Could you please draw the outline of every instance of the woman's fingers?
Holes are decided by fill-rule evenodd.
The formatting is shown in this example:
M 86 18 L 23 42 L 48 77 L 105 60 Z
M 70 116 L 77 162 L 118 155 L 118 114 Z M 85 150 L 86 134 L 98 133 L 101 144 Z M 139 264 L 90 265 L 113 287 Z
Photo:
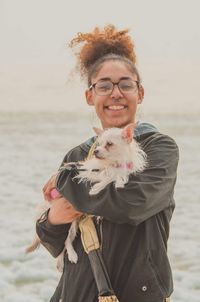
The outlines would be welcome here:
M 57 175 L 53 175 L 45 185 L 43 188 L 43 193 L 45 200 L 49 201 L 53 200 L 52 199 L 51 191 L 55 188 L 56 180 Z
M 54 174 L 48 181 L 44 186 L 43 188 L 43 192 L 45 200 L 51 202 L 51 207 L 48 215 L 48 219 L 51 224 L 61 224 L 70 223 L 83 214 L 75 210 L 68 200 L 62 197 L 56 189 L 55 187 L 57 175 L 58 174 Z

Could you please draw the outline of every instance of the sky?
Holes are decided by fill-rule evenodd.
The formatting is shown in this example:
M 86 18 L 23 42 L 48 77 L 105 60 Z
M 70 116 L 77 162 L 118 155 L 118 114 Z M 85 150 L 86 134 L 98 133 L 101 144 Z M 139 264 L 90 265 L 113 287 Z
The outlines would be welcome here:
M 137 1 L 133 0 L 113 1 L 102 0 L 98 1 L 87 0 L 83 1 L 51 0 L 0 0 L 0 35 L 1 39 L 0 56 L 0 76 L 4 85 L 3 96 L 8 96 L 12 79 L 8 76 L 12 73 L 14 78 L 22 79 L 28 75 L 25 66 L 20 68 L 15 65 L 32 65 L 34 69 L 36 66 L 48 64 L 61 65 L 70 70 L 74 63 L 74 59 L 69 49 L 67 49 L 67 43 L 80 31 L 84 32 L 92 30 L 96 26 L 102 27 L 107 24 L 115 24 L 119 29 L 128 28 L 135 42 L 138 61 L 138 65 L 144 74 L 146 80 L 151 81 L 151 72 L 154 77 L 156 71 L 167 68 L 170 70 L 174 67 L 179 70 L 179 76 L 184 73 L 185 77 L 198 74 L 200 70 L 200 35 L 199 31 L 200 25 L 199 17 L 200 5 L 200 0 L 150 0 L 152 1 L 144 0 Z M 59 76 L 59 68 L 55 72 L 58 76 L 59 82 L 64 75 L 64 71 L 61 67 Z M 33 71 L 31 74 L 33 81 L 37 81 L 37 75 Z M 45 78 L 45 71 L 41 69 L 40 77 L 44 73 Z M 192 88 L 196 90 L 196 84 L 192 83 Z M 48 82 L 55 81 L 55 77 Z M 4 107 L 0 103 L 0 109 Z

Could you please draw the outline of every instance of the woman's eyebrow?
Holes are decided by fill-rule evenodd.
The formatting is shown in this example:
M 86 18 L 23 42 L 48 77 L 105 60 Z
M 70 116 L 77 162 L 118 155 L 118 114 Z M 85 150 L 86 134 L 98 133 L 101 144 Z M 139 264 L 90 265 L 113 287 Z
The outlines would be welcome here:
M 107 77 L 103 77 L 105 78 L 101 78 L 97 81 L 109 81 L 107 80 L 111 81 L 111 78 Z
M 127 76 L 125 77 L 121 77 L 120 80 L 128 80 L 132 78 L 128 76 Z

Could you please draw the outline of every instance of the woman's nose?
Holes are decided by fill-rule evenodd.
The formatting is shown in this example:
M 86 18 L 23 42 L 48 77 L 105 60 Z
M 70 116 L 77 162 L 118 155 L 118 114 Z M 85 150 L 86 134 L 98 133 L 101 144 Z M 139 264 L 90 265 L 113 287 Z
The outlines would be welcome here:
M 124 97 L 123 96 L 117 84 L 115 84 L 113 88 L 113 90 L 111 94 L 111 98 L 115 98 L 116 99 Z

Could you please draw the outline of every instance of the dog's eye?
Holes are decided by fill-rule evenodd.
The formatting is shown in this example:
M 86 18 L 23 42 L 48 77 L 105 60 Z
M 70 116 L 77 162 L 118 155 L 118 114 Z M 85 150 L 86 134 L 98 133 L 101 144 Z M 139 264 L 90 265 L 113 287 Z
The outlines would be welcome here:
M 111 142 L 107 142 L 106 146 L 109 147 L 113 146 L 113 143 Z

